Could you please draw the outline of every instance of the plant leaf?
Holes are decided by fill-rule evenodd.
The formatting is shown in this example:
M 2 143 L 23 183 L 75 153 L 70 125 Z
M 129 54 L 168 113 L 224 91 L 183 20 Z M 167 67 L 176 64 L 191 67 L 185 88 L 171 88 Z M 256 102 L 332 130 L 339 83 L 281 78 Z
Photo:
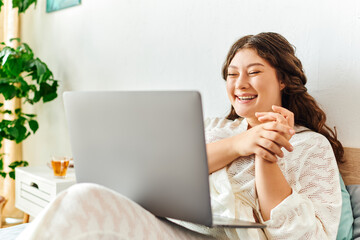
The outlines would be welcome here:
M 41 95 L 40 91 L 35 91 L 34 94 L 33 102 L 35 103 L 39 101 L 41 99 Z
M 13 138 L 17 139 L 19 136 L 19 132 L 17 128 L 13 127 L 9 128 L 8 129 L 8 134 L 12 136 Z
M 7 46 L 8 47 L 4 47 L 1 52 L 0 54 L 0 58 L 2 58 L 2 66 L 4 66 L 6 64 L 7 60 L 8 59 L 10 55 L 14 53 L 14 49 Z
M 3 110 L 5 111 L 0 111 L 1 113 L 6 114 L 12 114 L 12 111 L 10 110 Z
M 11 37 L 10 42 L 15 41 L 20 42 L 20 38 L 12 38 Z M 13 0 L 13 2 L 17 1 L 19 0 Z M 20 0 L 20 1 L 21 1 L 22 0 Z
M 17 79 L 20 83 L 20 86 L 21 94 L 16 97 L 22 98 L 23 97 L 27 97 L 28 95 L 29 90 L 30 88 L 28 84 L 22 77 L 18 77 Z
M 48 94 L 43 97 L 43 101 L 44 103 L 47 102 L 51 101 L 57 97 L 57 93 L 55 92 Z
M 15 98 L 16 92 L 16 88 L 12 85 L 4 84 L 0 84 L 0 94 L 4 94 L 3 95 L 5 99 L 5 100 L 9 100 L 13 98 L 14 96 Z
M 15 171 L 11 171 L 10 173 L 9 171 L 9 177 L 15 180 Z
M 0 162 L 0 171 L 4 170 L 3 169 L 3 159 L 1 157 Z
M 25 126 L 19 124 L 14 126 L 16 127 L 18 132 L 18 136 L 16 137 L 15 138 L 16 143 L 19 143 L 26 139 L 30 134 L 29 132 L 27 135 L 27 130 Z
M 11 79 L 13 78 L 0 78 L 0 84 L 6 84 L 20 82 L 15 78 Z
M 17 7 L 19 10 L 19 14 L 22 13 L 24 13 L 28 8 L 30 6 L 33 4 L 35 4 L 36 7 L 37 0 L 20 0 L 22 1 L 16 0 L 11 1 L 13 2 L 13 8 Z
M 14 169 L 19 166 L 21 165 L 21 161 L 15 161 L 11 163 L 8 167 L 12 169 Z
M 27 119 L 25 117 L 21 116 L 19 116 L 15 121 L 15 126 L 20 125 L 24 125 Z
M 36 114 L 25 114 L 24 112 L 24 115 L 31 118 L 36 117 Z
M 38 83 L 42 83 L 43 81 L 43 75 L 46 73 L 47 69 L 46 63 L 45 65 L 41 60 L 37 58 L 35 61 L 35 64 L 37 72 L 37 78 L 39 79 Z
M 38 122 L 35 120 L 30 120 L 28 123 L 30 128 L 34 134 L 35 134 L 35 133 L 38 129 L 39 127 Z
M 7 174 L 4 172 L 0 172 L 0 174 L 3 178 L 7 178 L 6 177 Z
M 15 169 L 17 167 L 24 166 L 28 166 L 28 162 L 26 161 L 22 161 L 23 160 L 19 161 L 15 161 L 11 163 L 8 167 L 12 169 Z

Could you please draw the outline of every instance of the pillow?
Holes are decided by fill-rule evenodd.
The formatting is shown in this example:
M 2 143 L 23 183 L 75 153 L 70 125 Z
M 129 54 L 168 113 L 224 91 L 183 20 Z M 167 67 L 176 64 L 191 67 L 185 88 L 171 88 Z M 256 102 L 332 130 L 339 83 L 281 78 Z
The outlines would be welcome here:
M 351 202 L 353 213 L 354 220 L 353 233 L 353 239 L 360 239 L 360 185 L 349 185 L 345 187 L 347 188 L 347 189 L 350 194 Z
M 342 203 L 341 216 L 338 231 L 337 238 L 335 239 L 339 240 L 343 240 L 352 239 L 353 235 L 353 224 L 354 220 L 351 202 L 349 193 L 346 188 L 342 178 L 340 174 L 340 181 L 342 197 Z M 359 220 L 360 222 L 360 217 Z

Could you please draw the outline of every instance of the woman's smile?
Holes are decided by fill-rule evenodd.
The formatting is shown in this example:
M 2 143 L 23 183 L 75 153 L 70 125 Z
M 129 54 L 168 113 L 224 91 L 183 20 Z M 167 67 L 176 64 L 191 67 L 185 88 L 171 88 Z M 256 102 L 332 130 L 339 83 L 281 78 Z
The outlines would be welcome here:
M 242 95 L 235 95 L 235 98 L 236 96 L 238 102 L 243 103 L 243 104 L 253 102 L 251 101 L 257 98 L 257 95 L 248 94 L 244 94 Z

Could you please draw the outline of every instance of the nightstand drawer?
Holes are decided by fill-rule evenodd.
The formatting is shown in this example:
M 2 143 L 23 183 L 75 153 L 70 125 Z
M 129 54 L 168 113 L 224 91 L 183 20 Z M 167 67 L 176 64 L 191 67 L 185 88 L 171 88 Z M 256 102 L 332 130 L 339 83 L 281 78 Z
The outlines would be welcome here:
M 26 191 L 21 191 L 20 196 L 20 201 L 23 200 L 28 201 L 37 205 L 41 207 L 45 207 L 49 202 L 50 201 L 41 198 L 33 194 Z
M 16 188 L 15 186 L 16 194 L 16 201 L 15 205 L 16 207 L 34 217 L 38 215 L 59 193 L 72 185 L 76 183 L 74 172 L 70 170 L 66 178 L 64 179 L 60 179 L 54 178 L 52 170 L 50 168 L 43 166 L 45 167 L 20 167 L 16 168 Z
M 45 182 L 38 179 L 30 178 L 23 175 L 20 175 L 19 177 L 20 189 L 21 191 L 24 190 L 30 193 L 32 193 L 48 200 L 50 199 L 51 191 L 53 190 L 51 185 L 50 184 Z
M 36 185 L 36 183 L 31 182 L 29 186 L 26 182 L 20 182 L 20 196 L 35 201 L 35 199 L 39 199 L 39 201 L 50 202 L 51 198 L 50 194 L 49 189 L 44 190 L 42 187 L 44 186 L 42 185 Z M 43 205 L 46 206 L 46 205 L 47 204 Z

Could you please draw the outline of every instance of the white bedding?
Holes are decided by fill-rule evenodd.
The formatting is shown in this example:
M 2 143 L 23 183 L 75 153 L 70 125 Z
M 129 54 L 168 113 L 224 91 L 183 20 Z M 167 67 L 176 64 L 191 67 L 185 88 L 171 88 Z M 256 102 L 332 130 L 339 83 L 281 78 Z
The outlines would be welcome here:
M 2 228 L 0 230 L 0 239 L 9 240 L 15 240 L 18 235 L 26 228 L 28 224 L 21 224 L 12 227 Z

